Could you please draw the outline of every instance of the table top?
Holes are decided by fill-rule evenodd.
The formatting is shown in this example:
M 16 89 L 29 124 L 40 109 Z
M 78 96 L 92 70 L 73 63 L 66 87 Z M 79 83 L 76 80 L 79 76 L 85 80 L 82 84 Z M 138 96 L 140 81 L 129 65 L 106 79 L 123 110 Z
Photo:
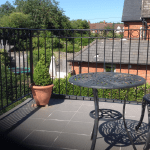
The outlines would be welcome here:
M 147 95 L 144 95 L 143 99 L 146 100 L 150 105 L 150 94 L 145 94 Z
M 69 82 L 75 85 L 81 86 L 84 87 L 100 89 L 118 89 L 129 88 L 138 86 L 142 85 L 146 83 L 146 81 L 143 77 L 136 75 L 123 73 L 105 72 L 97 72 L 93 73 L 88 73 L 75 75 L 71 77 L 70 76 Z

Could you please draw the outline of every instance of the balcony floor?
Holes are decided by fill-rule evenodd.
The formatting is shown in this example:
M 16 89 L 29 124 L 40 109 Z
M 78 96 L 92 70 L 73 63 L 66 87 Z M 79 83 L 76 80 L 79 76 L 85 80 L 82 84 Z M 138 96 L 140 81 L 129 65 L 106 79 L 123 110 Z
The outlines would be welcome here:
M 75 100 L 65 99 L 51 99 L 48 107 L 42 107 L 32 108 L 31 105 L 35 102 L 30 98 L 25 101 L 19 105 L 8 112 L 0 116 L 0 129 L 1 147 L 3 142 L 5 147 L 10 146 L 15 146 L 15 149 L 26 148 L 26 149 L 57 150 L 90 150 L 91 144 L 90 137 L 94 122 L 94 119 L 89 116 L 90 111 L 94 110 L 94 102 L 92 101 Z M 133 149 L 128 138 L 123 124 L 123 120 L 121 119 L 117 121 L 108 121 L 110 122 L 102 121 L 99 122 L 99 129 L 96 144 L 95 150 L 103 150 L 107 149 L 116 150 L 131 150 Z M 141 127 L 138 132 L 134 131 L 135 126 L 138 122 L 141 112 L 141 105 L 133 104 L 126 104 L 126 118 L 127 126 L 133 138 L 137 150 L 142 150 L 143 148 L 148 130 L 147 123 L 148 123 L 147 108 L 145 115 L 144 120 Z M 122 103 L 99 102 L 101 108 L 114 109 L 122 113 L 123 105 Z

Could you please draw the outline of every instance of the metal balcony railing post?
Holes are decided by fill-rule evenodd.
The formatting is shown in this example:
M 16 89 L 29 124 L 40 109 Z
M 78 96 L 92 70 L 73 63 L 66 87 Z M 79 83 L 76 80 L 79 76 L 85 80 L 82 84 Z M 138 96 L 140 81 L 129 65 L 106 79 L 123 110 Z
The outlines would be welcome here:
M 31 80 L 30 80 L 32 84 L 33 82 L 33 59 L 32 46 L 32 31 L 30 29 L 29 34 L 30 38 L 29 36 L 30 42 L 30 74 Z

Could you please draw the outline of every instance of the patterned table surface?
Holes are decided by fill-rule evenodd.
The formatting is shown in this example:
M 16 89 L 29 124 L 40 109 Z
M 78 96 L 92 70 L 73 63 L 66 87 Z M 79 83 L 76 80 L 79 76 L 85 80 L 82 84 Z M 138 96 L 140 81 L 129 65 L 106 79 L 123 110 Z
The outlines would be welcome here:
M 146 81 L 143 77 L 136 75 L 123 73 L 105 72 L 98 72 L 94 73 L 88 73 L 75 75 L 71 77 L 70 76 L 69 82 L 75 85 L 81 86 L 84 87 L 100 89 L 118 89 L 129 88 L 138 86 L 142 85 L 146 83 Z

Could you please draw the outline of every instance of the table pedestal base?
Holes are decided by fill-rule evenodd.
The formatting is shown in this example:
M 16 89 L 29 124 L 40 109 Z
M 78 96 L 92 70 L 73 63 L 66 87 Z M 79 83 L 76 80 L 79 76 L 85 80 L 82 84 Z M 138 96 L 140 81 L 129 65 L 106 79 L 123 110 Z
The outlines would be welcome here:
M 94 101 L 95 106 L 95 110 L 94 110 L 90 112 L 90 116 L 95 119 L 92 133 L 91 137 L 92 143 L 91 150 L 94 150 L 95 148 L 96 140 L 97 136 L 98 128 L 99 119 L 104 119 L 105 121 L 108 120 L 106 121 L 110 120 L 108 121 L 116 120 L 120 119 L 122 116 L 123 115 L 119 112 L 114 110 L 106 109 L 99 109 L 99 104 L 98 93 L 97 89 L 93 89 Z
M 97 89 L 93 89 L 94 101 L 95 106 L 95 110 L 94 110 L 90 112 L 90 116 L 95 119 L 92 133 L 91 137 L 92 143 L 91 150 L 94 150 L 95 148 L 96 141 L 98 129 L 99 118 L 100 119 L 107 121 L 111 121 L 115 120 L 113 121 L 120 119 L 122 116 L 122 114 L 119 112 L 114 110 L 106 109 L 99 109 L 99 104 L 98 93 Z M 123 111 L 123 119 L 125 129 L 129 138 L 129 140 L 130 140 L 134 150 L 136 150 L 136 148 L 130 135 L 127 129 L 127 127 L 125 121 L 125 110 L 126 100 L 124 100 Z M 100 111 L 100 115 L 99 113 Z
M 122 118 L 122 114 L 119 112 L 115 110 L 109 109 L 99 109 L 99 120 L 104 121 L 114 121 L 119 119 Z M 90 112 L 90 116 L 95 119 L 95 110 L 94 110 Z

